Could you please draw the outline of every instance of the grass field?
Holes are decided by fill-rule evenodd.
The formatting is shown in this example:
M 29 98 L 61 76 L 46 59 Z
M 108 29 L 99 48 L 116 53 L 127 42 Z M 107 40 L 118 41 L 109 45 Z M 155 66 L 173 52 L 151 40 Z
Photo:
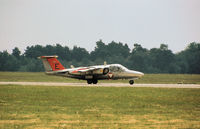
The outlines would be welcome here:
M 39 128 L 43 129 L 52 128 L 58 129 L 73 128 L 148 128 L 200 128 L 200 89 L 187 89 L 165 88 L 145 88 L 123 87 L 124 88 L 116 87 L 67 87 L 29 86 L 7 85 L 0 85 L 0 128 L 4 129 L 6 128 L 10 129 L 17 128 Z
M 61 77 L 53 76 L 49 76 L 44 74 L 44 72 L 22 72 L 0 72 L 0 81 L 16 81 L 21 82 L 19 81 L 34 82 L 85 82 L 87 81 L 73 79 Z M 142 78 L 135 81 L 137 83 L 146 83 L 159 84 L 157 83 L 164 84 L 169 84 L 167 83 L 173 84 L 182 83 L 196 84 L 200 84 L 200 75 L 198 74 L 145 74 Z M 128 80 L 105 80 L 99 82 L 106 83 L 114 83 L 112 82 L 121 83 L 128 83 Z

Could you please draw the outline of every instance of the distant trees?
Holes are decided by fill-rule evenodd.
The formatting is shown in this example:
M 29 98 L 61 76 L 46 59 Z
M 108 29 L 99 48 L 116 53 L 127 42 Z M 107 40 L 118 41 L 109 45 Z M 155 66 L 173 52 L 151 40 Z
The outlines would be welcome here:
M 200 73 L 200 44 L 198 43 L 193 42 L 189 44 L 186 49 L 182 51 L 177 54 L 176 53 L 177 59 L 177 64 L 180 70 L 180 73 L 196 73 L 194 74 Z
M 166 44 L 162 44 L 161 43 L 160 48 L 154 48 L 150 50 L 150 60 L 152 64 L 151 64 L 153 68 L 156 68 L 155 72 L 156 71 L 160 73 L 170 73 L 170 67 L 171 65 L 174 61 L 174 55 L 171 50 L 168 50 L 168 46 Z
M 74 46 L 73 49 L 69 49 L 69 47 L 65 46 L 61 46 L 60 44 L 43 46 L 39 45 L 32 46 L 28 46 L 23 54 L 16 46 L 10 55 L 7 51 L 0 52 L 0 71 L 30 71 L 34 72 L 43 71 L 43 66 L 41 61 L 37 59 L 38 56 L 45 55 L 58 55 L 61 62 L 64 66 L 69 67 L 70 65 L 79 66 L 86 66 L 90 65 L 103 64 L 104 61 L 107 61 L 107 63 L 119 63 L 131 69 L 138 70 L 147 73 L 191 73 L 200 74 L 200 43 L 193 42 L 188 45 L 186 49 L 180 52 L 175 54 L 170 50 L 168 49 L 168 45 L 164 44 L 160 44 L 160 48 L 153 48 L 149 50 L 143 47 L 139 44 L 134 44 L 134 47 L 131 51 L 127 44 L 113 42 L 106 44 L 101 40 L 96 42 L 96 46 L 94 50 L 90 53 L 84 48 Z
M 149 51 L 141 46 L 140 44 L 134 44 L 134 49 L 133 47 L 132 51 L 129 56 L 127 62 L 128 67 L 132 69 L 136 69 L 140 71 L 145 71 L 147 72 L 148 71 L 147 67 L 148 68 L 147 66 L 149 63 L 148 64 L 149 60 Z
M 102 64 L 102 62 L 107 61 L 109 63 L 119 63 L 124 64 L 124 63 L 126 59 L 129 55 L 130 54 L 130 50 L 127 44 L 123 45 L 122 43 L 117 43 L 113 41 L 107 45 L 100 40 L 101 41 L 96 42 L 96 45 L 95 50 L 90 53 L 91 59 L 92 61 L 97 63 L 98 64 Z
M 19 67 L 20 67 L 19 62 L 16 57 L 10 54 L 6 51 L 2 51 L 4 52 L 0 52 L 0 71 L 17 71 Z
M 17 58 L 20 58 L 20 54 L 21 54 L 20 50 L 16 47 L 15 47 L 12 52 L 12 55 Z

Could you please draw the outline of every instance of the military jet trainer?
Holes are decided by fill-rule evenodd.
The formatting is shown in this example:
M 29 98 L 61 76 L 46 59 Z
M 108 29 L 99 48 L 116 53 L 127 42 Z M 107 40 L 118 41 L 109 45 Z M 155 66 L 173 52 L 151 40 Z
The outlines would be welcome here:
M 48 75 L 62 76 L 65 77 L 74 78 L 76 79 L 87 80 L 88 85 L 89 84 L 97 84 L 99 79 L 100 80 L 113 79 L 113 80 L 122 79 L 129 79 L 129 82 L 131 85 L 134 84 L 134 80 L 139 78 L 143 76 L 144 74 L 141 72 L 127 69 L 127 68 L 119 64 L 112 64 L 106 65 L 108 64 L 100 65 L 85 67 L 80 67 L 74 68 L 72 65 L 71 68 L 66 69 L 57 59 L 58 56 L 41 56 L 37 58 L 42 59 L 45 70 L 45 73 Z

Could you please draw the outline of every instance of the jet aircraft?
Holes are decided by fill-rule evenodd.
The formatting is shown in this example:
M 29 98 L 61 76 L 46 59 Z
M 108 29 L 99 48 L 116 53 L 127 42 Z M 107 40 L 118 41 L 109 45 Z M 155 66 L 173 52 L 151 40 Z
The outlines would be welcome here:
M 66 77 L 79 79 L 86 80 L 88 84 L 97 84 L 98 82 L 98 80 L 113 79 L 113 80 L 120 79 L 129 79 L 129 82 L 131 85 L 134 84 L 134 80 L 143 76 L 144 74 L 141 72 L 127 69 L 127 68 L 119 64 L 112 64 L 106 65 L 108 64 L 100 65 L 85 67 L 80 67 L 74 68 L 72 65 L 71 68 L 66 69 L 57 59 L 58 56 L 54 55 L 56 56 L 43 56 L 37 57 L 43 61 L 44 69 L 45 67 L 45 73 L 48 75 L 53 75 Z

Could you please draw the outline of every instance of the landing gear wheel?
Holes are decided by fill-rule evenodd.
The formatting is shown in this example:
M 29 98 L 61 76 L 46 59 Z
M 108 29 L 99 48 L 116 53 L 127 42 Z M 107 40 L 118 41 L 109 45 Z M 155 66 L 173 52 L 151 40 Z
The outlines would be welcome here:
M 134 80 L 130 80 L 129 83 L 131 85 L 135 84 L 134 83 Z
M 93 84 L 91 83 L 96 84 L 99 83 L 97 82 L 99 81 L 95 79 L 93 80 L 87 80 L 88 85 L 89 84 Z
M 88 84 L 92 84 L 93 80 L 87 80 L 87 82 Z
M 93 80 L 93 84 L 97 84 L 98 82 L 98 80 Z

